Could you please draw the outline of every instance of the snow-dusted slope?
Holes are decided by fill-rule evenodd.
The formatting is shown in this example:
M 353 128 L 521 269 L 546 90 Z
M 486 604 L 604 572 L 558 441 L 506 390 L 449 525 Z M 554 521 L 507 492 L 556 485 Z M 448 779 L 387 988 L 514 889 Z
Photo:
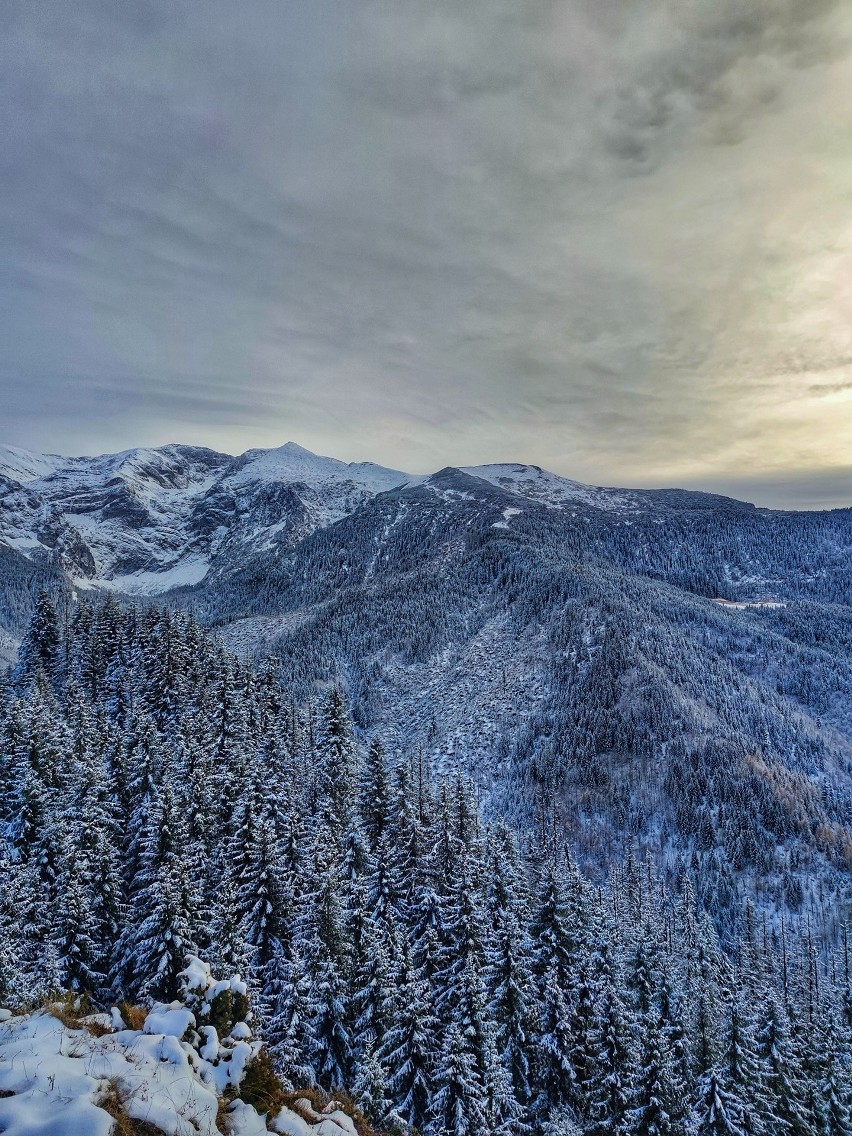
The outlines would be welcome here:
M 289 442 L 275 450 L 249 450 L 235 462 L 235 469 L 229 473 L 228 479 L 232 485 L 247 484 L 260 481 L 271 482 L 300 483 L 315 489 L 333 488 L 341 484 L 349 483 L 372 495 L 392 489 L 412 480 L 411 475 L 368 462 L 348 464 L 335 458 L 319 456 L 293 442 Z
M 571 480 L 533 465 L 517 464 L 494 464 L 462 468 L 461 472 L 484 481 L 509 493 L 552 509 L 569 510 L 587 507 L 622 517 L 640 513 L 662 515 L 674 512 L 691 512 L 721 509 L 743 511 L 755 511 L 752 505 L 716 494 L 675 489 L 648 490 L 598 487 Z
M 55 455 L 40 454 L 10 446 L 0 446 L 0 477 L 5 477 L 23 484 L 45 476 L 67 463 L 68 459 Z
M 277 449 L 249 451 L 234 461 L 196 510 L 193 523 L 210 534 L 209 549 L 211 560 L 228 565 L 238 564 L 250 555 L 275 552 L 282 548 L 288 548 L 315 530 L 330 525 L 353 512 L 376 495 L 416 481 L 411 475 L 369 463 L 345 463 L 336 459 L 316 455 L 291 442 Z
M 374 495 L 409 482 L 409 475 L 368 463 L 347 463 L 315 455 L 291 442 L 273 451 L 254 450 L 235 458 L 203 448 L 174 445 L 89 458 L 72 458 L 36 454 L 8 447 L 0 449 L 0 541 L 32 559 L 49 558 L 59 563 L 80 586 L 101 585 L 133 593 L 154 593 L 201 581 L 216 562 L 233 565 L 259 551 L 287 545 L 353 511 Z
M 567 505 L 581 503 L 608 510 L 634 509 L 640 507 L 640 496 L 628 490 L 617 490 L 594 487 L 559 476 L 537 466 L 521 464 L 493 464 L 463 468 L 462 472 L 485 481 L 517 496 L 527 498 L 550 507 L 561 508 Z

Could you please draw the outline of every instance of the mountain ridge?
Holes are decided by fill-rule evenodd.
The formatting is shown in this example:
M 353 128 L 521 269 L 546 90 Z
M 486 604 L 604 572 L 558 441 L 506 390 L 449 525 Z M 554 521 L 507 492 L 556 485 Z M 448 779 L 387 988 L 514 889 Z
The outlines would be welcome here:
M 139 595 L 151 595 L 202 582 L 215 567 L 264 548 L 291 547 L 312 532 L 348 516 L 376 495 L 421 485 L 432 489 L 454 477 L 474 479 L 467 491 L 484 492 L 486 484 L 530 505 L 552 510 L 591 509 L 621 515 L 724 509 L 764 512 L 753 505 L 720 495 L 677 489 L 641 490 L 590 486 L 523 462 L 451 467 L 426 475 L 414 475 L 370 462 L 345 462 L 313 453 L 293 441 L 272 449 L 251 449 L 236 457 L 203 447 L 178 444 L 137 448 L 91 457 L 64 457 L 0 445 L 0 542 L 30 559 L 54 562 L 79 587 L 103 587 Z

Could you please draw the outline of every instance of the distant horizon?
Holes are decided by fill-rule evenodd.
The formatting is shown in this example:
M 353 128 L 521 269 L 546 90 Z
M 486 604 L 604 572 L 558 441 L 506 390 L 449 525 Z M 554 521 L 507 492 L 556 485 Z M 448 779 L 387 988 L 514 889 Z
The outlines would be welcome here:
M 348 465 L 371 464 L 413 477 L 428 477 L 445 468 L 465 469 L 500 465 L 537 468 L 570 481 L 596 488 L 647 491 L 682 490 L 725 497 L 760 508 L 782 511 L 827 511 L 852 508 L 852 467 L 831 471 L 837 496 L 815 501 L 806 494 L 813 491 L 813 476 L 803 477 L 798 499 L 785 495 L 784 481 L 761 478 L 733 480 L 707 478 L 707 482 L 687 481 L 680 483 L 647 482 L 641 483 L 595 481 L 556 469 L 539 461 L 499 458 L 483 461 L 444 461 L 421 469 L 389 464 L 371 457 L 342 457 L 332 453 L 321 453 L 291 437 L 277 445 L 226 449 L 200 441 L 171 441 L 73 453 L 57 449 L 25 446 L 0 440 L 0 449 L 15 450 L 32 455 L 82 460 L 116 456 L 143 450 L 160 450 L 173 446 L 203 449 L 229 458 L 239 458 L 252 451 L 273 451 L 292 445 L 315 457 L 341 462 Z M 851 486 L 847 497 L 841 497 L 841 487 L 844 483 Z M 766 496 L 761 500 L 751 496 L 762 488 Z M 793 483 L 788 479 L 788 494 Z

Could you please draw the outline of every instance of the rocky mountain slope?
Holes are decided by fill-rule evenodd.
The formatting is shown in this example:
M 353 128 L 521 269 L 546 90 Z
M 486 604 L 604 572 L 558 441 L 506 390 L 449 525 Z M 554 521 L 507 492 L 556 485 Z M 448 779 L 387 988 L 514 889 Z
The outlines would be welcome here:
M 579 509 L 625 518 L 733 506 L 724 498 L 694 493 L 612 490 L 583 485 L 533 466 L 510 464 L 446 470 L 425 478 L 367 463 L 347 463 L 313 454 L 292 442 L 275 450 L 251 450 L 236 458 L 199 447 L 173 445 L 89 458 L 39 454 L 0 446 L 0 543 L 34 561 L 60 567 L 78 587 L 103 586 L 134 595 L 156 594 L 230 572 L 254 555 L 278 555 L 314 532 L 352 514 L 380 494 L 421 485 L 446 501 L 485 492 L 490 485 L 506 496 L 508 517 L 494 523 L 499 527 L 521 511 L 520 502 L 577 518 Z M 469 487 L 452 487 L 453 478 Z
M 292 442 L 274 451 L 250 451 L 236 458 L 201 448 L 175 445 L 90 458 L 65 458 L 0 447 L 0 542 L 34 560 L 50 561 L 63 569 L 78 586 L 102 585 L 132 594 L 154 594 L 181 585 L 198 583 L 218 564 L 282 544 L 291 545 L 315 529 L 347 515 L 372 496 L 407 482 L 407 475 L 368 463 L 352 464 L 315 456 Z

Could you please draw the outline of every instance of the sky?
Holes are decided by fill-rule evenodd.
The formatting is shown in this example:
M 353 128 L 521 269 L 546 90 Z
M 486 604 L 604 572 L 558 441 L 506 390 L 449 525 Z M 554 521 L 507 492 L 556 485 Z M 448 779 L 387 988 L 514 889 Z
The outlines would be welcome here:
M 450 465 L 523 460 L 593 484 L 708 488 L 770 505 L 811 508 L 852 505 L 852 4 L 849 0 L 112 0 L 5 0 L 0 54 L 0 441 L 37 450 L 86 454 L 179 441 L 234 452 L 295 441 L 317 452 L 422 472 Z

